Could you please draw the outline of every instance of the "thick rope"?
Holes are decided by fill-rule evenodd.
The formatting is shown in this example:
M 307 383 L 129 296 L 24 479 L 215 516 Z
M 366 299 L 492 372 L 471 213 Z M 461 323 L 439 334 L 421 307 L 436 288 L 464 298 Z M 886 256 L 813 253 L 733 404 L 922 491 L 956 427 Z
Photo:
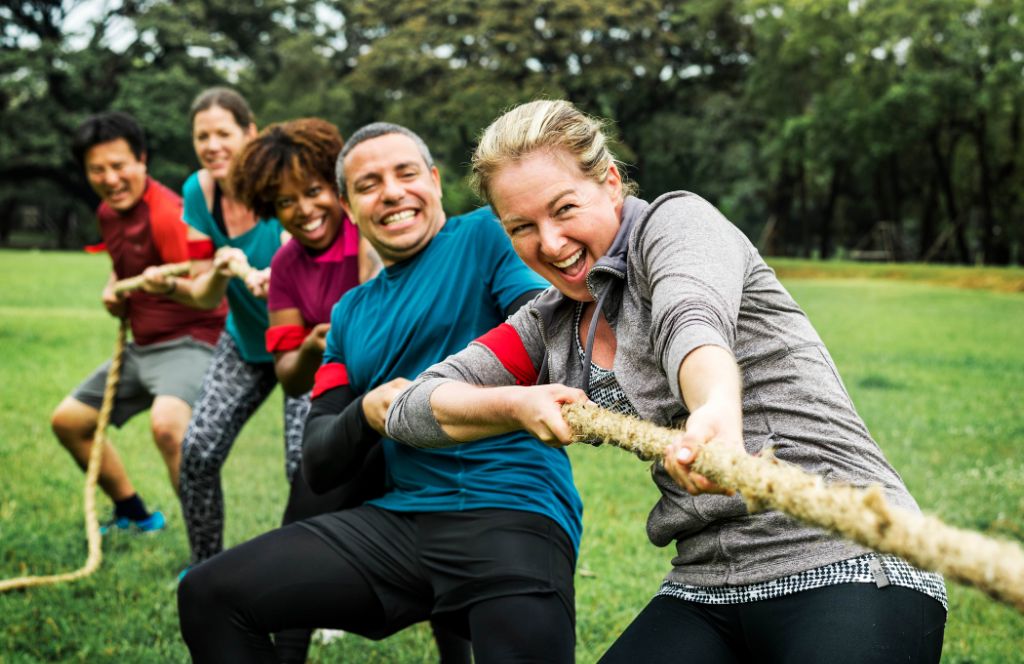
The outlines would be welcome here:
M 141 274 L 136 276 L 119 280 L 112 286 L 115 293 L 125 293 L 140 289 L 144 280 Z M 172 263 L 159 266 L 160 273 L 164 276 L 180 276 L 190 274 L 191 262 L 186 261 L 179 263 Z M 235 276 L 243 280 L 254 270 L 246 260 L 233 260 L 228 263 L 229 271 Z
M 113 286 L 114 293 L 124 293 L 140 289 L 142 287 L 143 279 L 142 275 L 128 278 L 117 281 Z M 190 264 L 187 260 L 186 262 L 167 264 L 159 266 L 160 271 L 163 276 L 179 276 L 188 274 L 190 270 Z
M 88 546 L 88 555 L 85 564 L 75 571 L 60 574 L 41 576 L 26 576 L 0 581 L 0 592 L 21 588 L 40 586 L 81 579 L 91 574 L 100 566 L 102 559 L 101 539 L 96 511 L 95 489 L 98 480 L 104 444 L 106 440 L 106 430 L 112 410 L 119 380 L 127 327 L 127 319 L 122 319 L 107 375 L 103 400 L 99 413 L 87 467 L 84 492 L 84 506 L 85 524 Z
M 994 539 L 976 532 L 952 527 L 935 518 L 889 505 L 881 488 L 876 485 L 865 489 L 841 485 L 826 486 L 821 478 L 777 459 L 769 452 L 753 457 L 735 445 L 713 440 L 702 448 L 692 466 L 693 470 L 722 486 L 740 492 L 751 512 L 775 509 L 813 525 L 827 529 L 879 552 L 894 554 L 922 569 L 940 572 L 948 578 L 976 588 L 1024 613 L 1024 551 L 1019 544 Z M 648 461 L 661 459 L 665 448 L 678 436 L 679 432 L 593 406 L 567 403 L 562 411 L 576 438 L 597 439 L 627 450 Z

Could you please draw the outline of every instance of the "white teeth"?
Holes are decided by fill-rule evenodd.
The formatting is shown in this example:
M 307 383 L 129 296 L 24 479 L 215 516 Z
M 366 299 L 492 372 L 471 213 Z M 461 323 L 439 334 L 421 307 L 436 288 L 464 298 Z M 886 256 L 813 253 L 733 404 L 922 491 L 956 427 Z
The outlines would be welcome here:
M 565 260 L 551 263 L 556 267 L 560 269 L 564 269 L 570 266 L 579 260 L 583 252 L 583 249 L 580 249 L 574 254 Z
M 324 222 L 324 218 L 320 217 L 305 224 L 300 226 L 301 229 L 306 232 L 311 232 L 316 230 L 322 226 Z
M 408 210 L 400 212 L 384 217 L 381 221 L 382 225 L 387 225 L 409 219 L 416 215 L 416 210 Z

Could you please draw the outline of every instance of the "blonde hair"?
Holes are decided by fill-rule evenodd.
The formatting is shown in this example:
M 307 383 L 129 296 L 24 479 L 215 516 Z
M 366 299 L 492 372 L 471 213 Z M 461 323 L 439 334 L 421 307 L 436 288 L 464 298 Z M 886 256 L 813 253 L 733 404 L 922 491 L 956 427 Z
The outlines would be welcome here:
M 604 122 L 582 112 L 566 100 L 539 100 L 519 105 L 506 112 L 490 124 L 484 132 L 472 158 L 470 184 L 483 199 L 490 202 L 490 182 L 501 168 L 538 150 L 563 150 L 570 154 L 584 175 L 599 183 L 604 183 L 613 164 L 618 168 L 623 183 L 623 196 L 635 193 L 637 185 L 625 178 L 621 163 L 616 160 L 607 147 L 608 139 L 604 131 Z

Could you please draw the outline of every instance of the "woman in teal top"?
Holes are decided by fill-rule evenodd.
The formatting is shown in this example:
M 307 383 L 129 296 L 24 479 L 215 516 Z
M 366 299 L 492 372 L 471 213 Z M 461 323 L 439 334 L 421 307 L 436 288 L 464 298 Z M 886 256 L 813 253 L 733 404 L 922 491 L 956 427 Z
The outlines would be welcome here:
M 258 270 L 268 269 L 272 258 L 282 243 L 283 228 L 276 218 L 253 221 L 250 228 L 234 236 L 229 236 L 225 220 L 217 221 L 207 201 L 211 199 L 213 210 L 219 210 L 226 198 L 219 184 L 207 172 L 197 171 L 186 181 L 183 188 L 184 206 L 183 217 L 190 227 L 208 238 L 217 250 L 226 247 L 234 248 L 240 251 L 251 267 Z M 241 279 L 228 279 L 226 293 L 230 307 L 225 329 L 235 343 L 243 360 L 250 363 L 273 362 L 273 357 L 265 348 L 264 334 L 269 324 L 266 300 L 253 294 Z M 208 196 L 203 186 L 203 180 L 207 180 L 213 195 Z M 234 251 L 231 256 L 238 257 Z
M 189 226 L 189 242 L 204 244 L 212 261 L 194 266 L 194 279 L 164 278 L 152 271 L 148 275 L 152 287 L 163 285 L 169 298 L 201 308 L 213 308 L 227 295 L 230 313 L 211 360 L 183 443 L 180 497 L 191 549 L 191 566 L 211 557 L 223 549 L 224 508 L 220 471 L 241 428 L 277 384 L 272 355 L 266 351 L 264 337 L 269 323 L 265 296 L 271 258 L 287 238 L 278 219 L 257 219 L 252 210 L 232 198 L 226 187 L 233 158 L 257 132 L 249 106 L 239 94 L 227 88 L 211 88 L 198 95 L 191 108 L 193 144 L 202 167 L 184 184 L 184 219 Z M 308 396 L 284 397 L 284 425 L 286 471 L 291 487 L 284 523 L 324 510 L 318 503 L 332 499 L 313 495 L 297 470 L 300 462 L 302 433 L 309 406 Z M 245 282 L 233 276 L 228 264 L 242 260 L 256 270 Z

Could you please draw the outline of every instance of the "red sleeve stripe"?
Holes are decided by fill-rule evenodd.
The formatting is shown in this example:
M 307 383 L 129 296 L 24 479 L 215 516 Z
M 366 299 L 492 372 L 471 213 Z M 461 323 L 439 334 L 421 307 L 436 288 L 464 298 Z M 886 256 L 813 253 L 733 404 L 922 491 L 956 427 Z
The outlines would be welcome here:
M 201 239 L 197 240 L 188 240 L 187 245 L 189 259 L 198 260 L 212 258 L 214 254 L 214 246 L 212 240 L 208 239 Z
M 311 396 L 314 399 L 323 393 L 335 388 L 349 384 L 347 370 L 344 364 L 336 363 L 329 363 L 320 367 L 316 373 L 315 377 L 315 381 Z
M 265 334 L 266 350 L 271 353 L 292 351 L 300 347 L 310 330 L 300 325 L 281 325 L 268 328 Z
M 491 350 L 510 374 L 515 378 L 516 384 L 529 386 L 535 384 L 537 380 L 537 371 L 517 331 L 509 323 L 503 323 L 475 340 Z

